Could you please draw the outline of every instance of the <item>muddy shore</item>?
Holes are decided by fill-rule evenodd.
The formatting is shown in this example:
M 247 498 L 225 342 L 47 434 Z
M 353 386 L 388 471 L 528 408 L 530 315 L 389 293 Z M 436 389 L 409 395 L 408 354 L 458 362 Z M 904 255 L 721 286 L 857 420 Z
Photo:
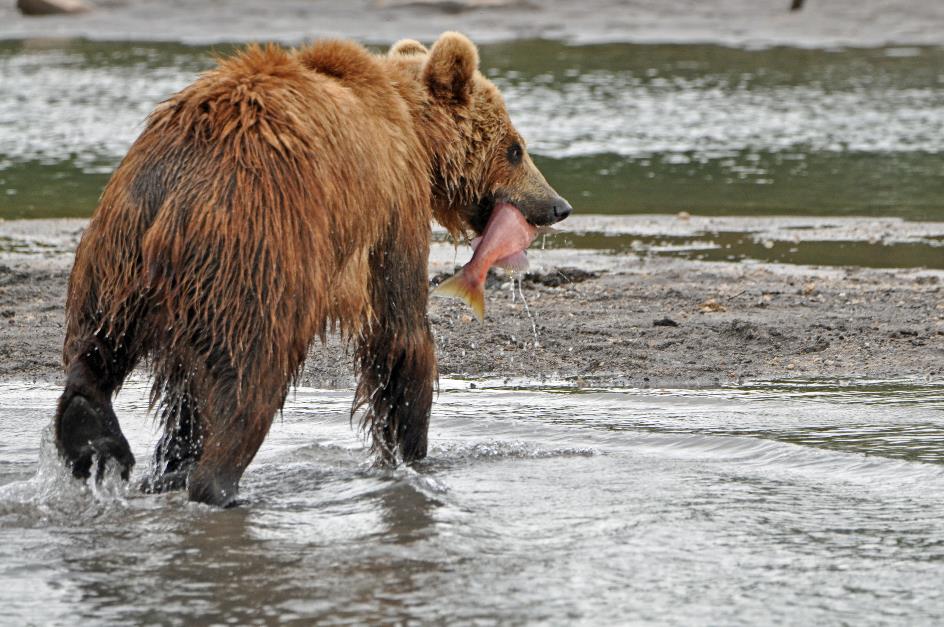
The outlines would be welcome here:
M 495 277 L 487 293 L 487 320 L 483 325 L 472 319 L 466 307 L 454 301 L 431 300 L 430 318 L 437 344 L 441 375 L 601 386 L 694 387 L 796 377 L 890 379 L 944 382 L 944 272 L 715 262 L 557 249 L 530 251 L 535 272 L 526 277 L 518 294 L 507 277 Z M 59 381 L 64 298 L 74 248 L 85 224 L 83 220 L 0 221 L 0 379 Z M 351 357 L 333 339 L 324 347 L 316 344 L 307 363 L 302 384 L 321 387 L 351 386 Z M 435 244 L 429 265 L 432 278 L 450 272 L 466 253 L 446 243 Z

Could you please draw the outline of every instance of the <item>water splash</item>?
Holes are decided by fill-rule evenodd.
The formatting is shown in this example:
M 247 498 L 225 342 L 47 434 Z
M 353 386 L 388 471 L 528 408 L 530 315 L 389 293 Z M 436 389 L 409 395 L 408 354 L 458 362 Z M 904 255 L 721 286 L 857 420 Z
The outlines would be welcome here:
M 16 481 L 0 487 L 0 514 L 36 511 L 44 518 L 76 520 L 96 516 L 105 510 L 128 507 L 129 483 L 121 479 L 119 470 L 115 464 L 107 464 L 103 472 L 101 481 L 84 481 L 75 479 L 60 457 L 54 441 L 53 427 L 50 423 L 41 433 L 37 470 L 33 476 L 21 481 Z M 92 476 L 97 476 L 101 460 L 96 459 L 92 469 Z

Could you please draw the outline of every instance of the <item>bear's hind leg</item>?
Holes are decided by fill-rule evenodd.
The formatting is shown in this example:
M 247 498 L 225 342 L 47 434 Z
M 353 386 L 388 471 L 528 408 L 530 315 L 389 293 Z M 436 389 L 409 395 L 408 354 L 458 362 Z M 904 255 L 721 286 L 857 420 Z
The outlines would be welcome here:
M 127 480 L 135 460 L 112 407 L 111 398 L 135 363 L 136 357 L 132 350 L 114 342 L 100 330 L 84 341 L 66 343 L 79 348 L 67 362 L 65 388 L 59 400 L 54 421 L 55 437 L 58 450 L 70 467 L 75 478 L 89 479 L 93 464 L 98 463 L 96 479 L 101 480 L 107 460 L 116 463 L 122 478 Z
M 202 441 L 200 455 L 187 479 L 188 500 L 226 508 L 236 505 L 240 479 L 266 437 L 276 413 L 282 405 L 288 390 L 289 376 L 276 375 L 259 365 L 249 369 L 252 374 L 243 378 L 241 385 L 234 381 L 220 385 L 218 380 L 210 387 L 211 391 L 200 394 L 201 402 L 199 409 Z
M 141 488 L 144 493 L 160 493 L 185 489 L 189 476 L 199 459 L 202 452 L 202 433 L 200 419 L 192 395 L 189 391 L 172 398 L 166 403 L 163 416 L 164 432 L 155 450 L 151 471 L 142 483 Z

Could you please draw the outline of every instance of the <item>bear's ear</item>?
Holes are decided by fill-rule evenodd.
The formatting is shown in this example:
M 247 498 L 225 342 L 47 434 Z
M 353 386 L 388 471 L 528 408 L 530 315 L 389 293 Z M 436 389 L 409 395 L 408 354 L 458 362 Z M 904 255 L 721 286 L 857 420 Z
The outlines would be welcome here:
M 433 96 L 442 100 L 466 104 L 471 96 L 474 76 L 479 64 L 478 52 L 474 44 L 465 36 L 456 32 L 445 32 L 433 46 L 423 70 L 423 78 Z
M 403 56 L 424 55 L 428 53 L 427 48 L 417 41 L 410 39 L 404 39 L 395 43 L 390 49 L 388 55 L 390 57 Z

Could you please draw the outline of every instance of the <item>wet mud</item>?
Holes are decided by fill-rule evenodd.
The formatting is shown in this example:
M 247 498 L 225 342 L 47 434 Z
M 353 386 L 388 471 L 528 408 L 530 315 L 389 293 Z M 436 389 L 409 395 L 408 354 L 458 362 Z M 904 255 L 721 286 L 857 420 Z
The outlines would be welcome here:
M 625 253 L 564 249 L 530 250 L 533 270 L 519 283 L 498 273 L 491 279 L 486 295 L 486 321 L 480 324 L 461 302 L 432 298 L 428 314 L 436 340 L 441 375 L 452 377 L 491 377 L 567 383 L 580 386 L 693 387 L 797 377 L 944 380 L 944 272 L 936 270 L 794 265 L 753 262 L 717 262 Z M 63 337 L 63 306 L 72 253 L 85 222 L 81 220 L 0 221 L 0 378 L 58 381 Z M 348 387 L 352 384 L 351 356 L 335 337 L 313 347 L 301 383 L 323 387 Z M 450 274 L 469 251 L 439 242 L 431 253 L 430 274 L 435 282 Z

